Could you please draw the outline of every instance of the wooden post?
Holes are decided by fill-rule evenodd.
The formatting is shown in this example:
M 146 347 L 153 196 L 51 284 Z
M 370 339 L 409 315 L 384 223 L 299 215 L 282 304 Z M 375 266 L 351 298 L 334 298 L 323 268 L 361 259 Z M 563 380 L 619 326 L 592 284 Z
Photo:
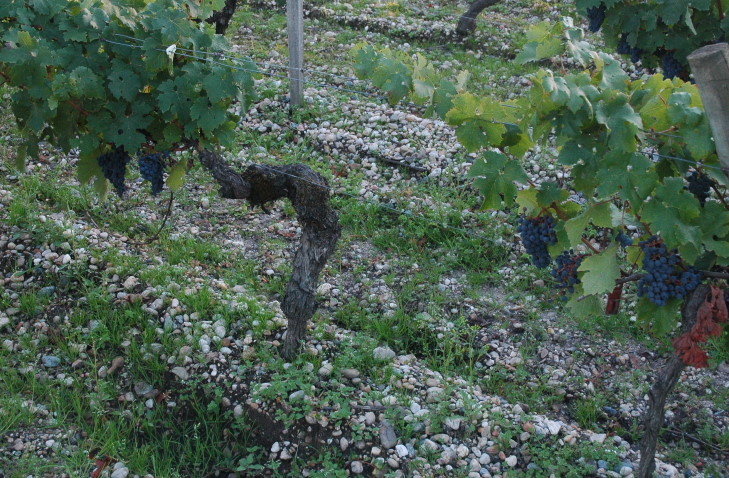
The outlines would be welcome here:
M 709 120 L 718 156 L 723 167 L 729 169 L 729 43 L 718 43 L 700 48 L 690 54 L 687 58 L 700 93 L 705 110 Z
M 290 102 L 291 107 L 301 106 L 303 101 L 304 80 L 303 61 L 304 51 L 303 47 L 304 43 L 303 26 L 303 0 L 287 0 L 287 23 L 289 55 Z

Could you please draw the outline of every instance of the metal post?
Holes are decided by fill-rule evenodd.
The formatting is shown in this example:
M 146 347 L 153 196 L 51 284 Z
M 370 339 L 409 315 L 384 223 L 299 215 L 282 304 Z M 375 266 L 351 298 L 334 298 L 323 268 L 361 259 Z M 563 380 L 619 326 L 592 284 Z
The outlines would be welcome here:
M 304 54 L 303 15 L 303 0 L 287 0 L 287 19 L 289 59 L 290 99 L 290 103 L 292 107 L 301 106 L 303 101 L 304 80 L 303 61 Z

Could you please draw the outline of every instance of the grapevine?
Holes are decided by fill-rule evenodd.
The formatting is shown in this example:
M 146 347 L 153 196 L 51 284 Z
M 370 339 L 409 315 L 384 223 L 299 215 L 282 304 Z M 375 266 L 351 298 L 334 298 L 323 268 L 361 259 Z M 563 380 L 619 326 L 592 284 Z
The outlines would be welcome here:
M 195 147 L 206 148 L 232 143 L 237 119 L 230 106 L 239 101 L 242 111 L 253 98 L 253 73 L 257 70 L 252 63 L 244 62 L 242 67 L 232 69 L 230 61 L 216 56 L 216 61 L 208 61 L 207 54 L 228 47 L 224 39 L 213 35 L 211 27 L 204 23 L 197 25 L 191 18 L 208 18 L 215 9 L 223 6 L 223 0 L 160 0 L 153 2 L 137 2 L 141 8 L 135 9 L 100 0 L 64 2 L 5 2 L 0 5 L 0 18 L 12 18 L 13 22 L 0 22 L 0 83 L 12 88 L 12 109 L 26 142 L 18 149 L 17 162 L 21 168 L 26 157 L 37 155 L 39 138 L 53 142 L 66 152 L 75 149 L 79 152 L 78 175 L 83 183 L 93 182 L 98 192 L 105 195 L 108 179 L 120 195 L 124 194 L 125 152 L 137 151 L 143 146 L 162 151 Z M 143 159 L 143 172 L 152 182 L 153 194 L 162 189 L 160 167 Z M 181 186 L 185 167 L 172 165 L 167 185 L 173 190 Z M 176 47 L 199 51 L 198 55 L 175 55 Z

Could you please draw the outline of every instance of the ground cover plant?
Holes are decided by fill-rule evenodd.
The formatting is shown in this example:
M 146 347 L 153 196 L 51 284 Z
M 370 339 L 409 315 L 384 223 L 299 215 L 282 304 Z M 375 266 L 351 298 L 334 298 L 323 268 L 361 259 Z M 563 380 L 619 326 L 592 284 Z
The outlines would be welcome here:
M 319 304 L 298 357 L 286 360 L 279 355 L 287 324 L 282 304 L 302 229 L 294 206 L 281 202 L 252 207 L 218 197 L 218 187 L 193 153 L 171 152 L 180 172 L 195 163 L 178 189 L 170 170 L 165 188 L 176 187 L 173 209 L 168 218 L 169 191 L 152 198 L 145 172 L 129 166 L 124 200 L 111 195 L 102 200 L 75 178 L 78 164 L 95 164 L 48 141 L 28 158 L 26 173 L 5 166 L 1 190 L 3 292 L 0 298 L 0 376 L 3 383 L 0 468 L 5 475 L 202 476 L 220 474 L 291 476 L 389 475 L 394 476 L 629 476 L 638 466 L 637 444 L 651 378 L 672 345 L 652 339 L 633 317 L 634 289 L 625 290 L 620 315 L 579 317 L 565 309 L 548 273 L 533 269 L 515 236 L 516 212 L 487 212 L 466 174 L 482 161 L 460 144 L 458 131 L 417 105 L 391 106 L 369 85 L 353 77 L 350 49 L 362 40 L 432 59 L 436 70 L 471 69 L 473 94 L 488 92 L 503 101 L 520 96 L 540 66 L 509 61 L 527 41 L 518 32 L 541 19 L 520 2 L 503 2 L 493 21 L 507 25 L 494 50 L 509 51 L 502 57 L 488 57 L 461 43 L 446 47 L 422 35 L 404 46 L 397 30 L 370 33 L 326 15 L 307 22 L 307 59 L 312 68 L 306 106 L 288 116 L 285 84 L 274 66 L 285 63 L 284 18 L 280 10 L 240 4 L 228 33 L 227 55 L 250 54 L 258 98 L 221 104 L 224 113 L 242 115 L 220 156 L 235 167 L 304 163 L 327 180 L 343 229 L 338 251 L 323 269 L 317 292 Z M 686 369 L 668 405 L 657 470 L 661 475 L 721 476 L 726 470 L 726 334 L 709 342 L 710 370 Z M 553 144 L 524 153 L 524 174 L 539 185 L 564 178 Z M 426 4 L 362 4 L 395 23 L 428 22 Z M 22 129 L 5 106 L 0 147 L 10 162 L 22 151 Z M 572 7 L 547 3 L 540 11 L 548 18 Z M 230 57 L 217 66 L 235 72 L 243 63 Z M 187 62 L 183 48 L 199 50 L 180 43 L 172 61 Z M 169 62 L 167 40 L 158 42 L 160 61 Z M 5 85 L 2 95 L 9 102 L 18 89 Z M 115 45 L 119 52 L 137 50 L 131 46 Z

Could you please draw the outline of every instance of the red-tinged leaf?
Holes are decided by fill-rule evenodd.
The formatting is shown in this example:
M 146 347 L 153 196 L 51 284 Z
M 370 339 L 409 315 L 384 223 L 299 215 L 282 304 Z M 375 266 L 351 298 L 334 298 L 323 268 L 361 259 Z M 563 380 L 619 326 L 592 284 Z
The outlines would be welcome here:
M 678 354 L 682 361 L 688 366 L 692 366 L 696 368 L 704 368 L 708 367 L 708 356 L 705 351 L 695 344 L 693 344 L 690 348 L 682 350 L 681 353 Z
M 99 478 L 104 469 L 105 469 L 113 462 L 112 458 L 107 455 L 101 458 L 95 460 L 95 469 L 90 473 L 90 478 Z

